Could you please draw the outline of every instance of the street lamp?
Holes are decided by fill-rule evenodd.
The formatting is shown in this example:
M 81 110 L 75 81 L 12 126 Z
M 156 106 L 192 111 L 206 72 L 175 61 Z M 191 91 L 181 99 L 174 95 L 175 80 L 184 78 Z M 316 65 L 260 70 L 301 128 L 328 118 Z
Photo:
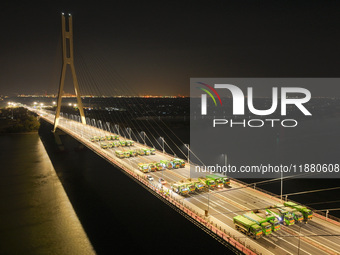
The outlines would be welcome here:
M 164 144 L 164 138 L 162 137 L 160 137 L 163 143 L 163 147 L 162 145 L 163 149 L 163 155 L 165 153 Z
M 146 134 L 143 130 L 141 133 L 143 134 L 144 140 L 143 138 L 144 142 L 144 147 L 146 144 L 146 139 L 145 141 L 146 135 Z
M 131 137 L 131 129 L 132 128 L 128 127 L 126 129 L 129 136 L 129 139 L 132 140 Z
M 186 148 L 188 149 L 188 153 L 187 157 L 188 161 L 188 164 L 190 164 L 190 157 L 189 159 L 190 155 L 190 146 L 189 148 L 190 145 L 189 144 L 185 144 Z
M 118 133 L 119 137 L 120 136 L 119 127 L 119 125 L 117 124 L 115 124 L 115 128 L 117 129 Z

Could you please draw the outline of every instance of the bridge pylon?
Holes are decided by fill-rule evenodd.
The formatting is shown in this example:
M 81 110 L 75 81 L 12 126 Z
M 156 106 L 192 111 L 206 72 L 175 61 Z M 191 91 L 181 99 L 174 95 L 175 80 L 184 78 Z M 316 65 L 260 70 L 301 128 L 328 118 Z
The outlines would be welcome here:
M 72 16 L 71 14 L 67 14 L 67 17 L 63 12 L 61 16 L 62 20 L 62 40 L 63 62 L 61 75 L 59 87 L 57 103 L 57 107 L 55 115 L 54 127 L 53 131 L 55 132 L 59 122 L 60 112 L 63 92 L 67 67 L 69 65 L 71 70 L 75 92 L 77 99 L 78 108 L 80 113 L 81 119 L 82 124 L 86 125 L 86 121 L 83 108 L 79 87 L 74 65 L 73 39 Z M 68 26 L 66 30 L 66 19 L 68 19 Z

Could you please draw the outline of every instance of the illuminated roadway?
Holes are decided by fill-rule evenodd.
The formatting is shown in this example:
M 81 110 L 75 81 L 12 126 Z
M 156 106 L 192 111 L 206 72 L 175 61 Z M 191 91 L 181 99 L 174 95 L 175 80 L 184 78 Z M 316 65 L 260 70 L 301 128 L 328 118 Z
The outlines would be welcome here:
M 302 223 L 291 226 L 287 226 L 281 225 L 281 230 L 274 232 L 269 236 L 265 236 L 257 240 L 253 240 L 242 233 L 235 230 L 233 222 L 233 217 L 240 214 L 244 214 L 247 210 L 249 211 L 277 204 L 278 200 L 269 195 L 253 189 L 249 187 L 245 188 L 242 184 L 232 181 L 230 188 L 225 188 L 207 192 L 196 193 L 183 197 L 171 191 L 169 183 L 179 181 L 190 177 L 190 170 L 188 164 L 186 167 L 177 169 L 159 171 L 147 173 L 155 178 L 151 183 L 155 186 L 161 188 L 158 178 L 163 177 L 168 183 L 162 187 L 166 190 L 169 189 L 170 195 L 178 199 L 182 199 L 185 204 L 199 208 L 202 210 L 209 210 L 209 220 L 217 223 L 232 234 L 236 239 L 245 241 L 246 246 L 250 246 L 263 254 L 327 254 L 340 254 L 340 226 L 314 216 L 313 219 L 306 224 Z M 99 142 L 90 142 L 90 138 L 94 136 L 101 136 L 112 135 L 112 133 L 87 125 L 61 117 L 59 123 L 59 128 L 70 135 L 74 137 L 84 144 L 91 144 L 90 149 L 99 151 L 119 162 L 142 176 L 146 176 L 142 172 L 138 170 L 137 163 L 143 163 L 158 162 L 162 159 L 169 159 L 173 157 L 156 150 L 156 155 L 140 156 L 130 158 L 120 159 L 115 156 L 115 150 L 121 150 L 125 147 L 102 149 Z M 25 106 L 30 110 L 37 113 L 44 119 L 52 124 L 54 123 L 54 115 Z M 145 148 L 145 146 L 136 142 L 132 149 L 141 148 Z

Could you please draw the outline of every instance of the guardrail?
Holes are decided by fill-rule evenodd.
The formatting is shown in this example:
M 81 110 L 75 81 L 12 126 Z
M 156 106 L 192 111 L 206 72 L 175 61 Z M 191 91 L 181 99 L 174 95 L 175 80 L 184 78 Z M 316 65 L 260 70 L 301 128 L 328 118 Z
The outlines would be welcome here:
M 309 209 L 313 211 L 313 214 L 314 216 L 327 221 L 332 222 L 332 223 L 340 226 L 340 218 L 333 216 L 328 214 L 327 216 L 325 212 L 324 212 L 305 205 L 302 205 Z M 279 197 L 281 196 L 254 186 L 252 188 L 251 185 L 236 179 L 232 178 L 231 179 L 231 180 L 241 185 L 246 186 L 251 189 L 258 191 L 265 194 L 269 195 L 271 199 L 275 199 L 277 202 L 281 203 L 282 201 Z M 293 203 L 302 204 L 290 199 L 288 199 L 284 201 L 286 201 L 295 202 Z
M 229 245 L 235 248 L 245 254 L 250 255 L 254 255 L 261 254 L 256 251 L 251 249 L 251 247 L 247 247 L 239 241 L 238 241 L 220 227 L 205 219 L 205 216 L 193 211 L 184 204 L 183 201 L 178 201 L 174 198 L 167 194 L 162 190 L 152 185 L 141 175 L 137 174 L 126 166 L 108 155 L 103 150 L 99 149 L 91 142 L 69 129 L 59 126 L 60 129 L 71 136 L 93 151 L 98 155 L 112 164 L 125 172 L 129 177 L 133 178 L 140 184 L 146 187 L 149 191 L 153 192 L 159 196 L 166 201 L 170 203 L 184 213 L 190 218 L 195 221 L 203 227 L 210 231 L 219 237 Z M 47 122 L 52 123 L 49 119 L 42 115 L 41 118 L 47 121 Z
M 105 151 L 100 149 L 87 139 L 74 132 L 73 130 L 59 126 L 59 128 L 70 135 L 100 156 L 123 171 L 130 177 L 135 179 L 140 184 L 147 188 L 149 191 L 153 192 L 169 203 L 177 208 L 193 221 L 196 222 L 206 229 L 210 231 L 223 240 L 229 245 L 237 249 L 245 254 L 260 254 L 259 251 L 254 250 L 253 248 L 242 243 L 242 241 L 234 237 L 221 226 L 218 227 L 217 225 L 210 221 L 205 216 L 185 205 L 182 200 L 177 200 L 168 194 L 164 193 L 162 189 L 154 186 L 145 179 L 144 175 L 138 171 L 130 170 L 131 166 L 118 161 Z M 248 188 L 267 195 L 272 199 L 281 202 L 278 195 L 275 194 L 257 187 L 256 186 L 252 187 L 248 184 L 236 179 L 232 179 L 232 181 Z M 329 221 L 337 225 L 340 225 L 340 219 L 334 216 L 326 217 L 321 214 L 326 214 L 322 212 L 313 214 L 317 217 Z M 51 123 L 54 122 L 43 116 L 40 117 Z M 315 212 L 318 210 L 308 207 Z M 174 156 L 164 153 L 171 157 Z

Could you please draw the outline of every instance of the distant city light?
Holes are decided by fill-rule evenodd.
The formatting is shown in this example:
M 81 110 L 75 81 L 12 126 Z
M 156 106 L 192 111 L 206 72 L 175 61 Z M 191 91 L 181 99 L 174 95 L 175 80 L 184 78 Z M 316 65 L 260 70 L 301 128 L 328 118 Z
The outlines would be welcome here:
M 70 103 L 67 105 L 72 106 L 72 104 Z
M 57 103 L 54 101 L 51 103 L 54 105 Z

